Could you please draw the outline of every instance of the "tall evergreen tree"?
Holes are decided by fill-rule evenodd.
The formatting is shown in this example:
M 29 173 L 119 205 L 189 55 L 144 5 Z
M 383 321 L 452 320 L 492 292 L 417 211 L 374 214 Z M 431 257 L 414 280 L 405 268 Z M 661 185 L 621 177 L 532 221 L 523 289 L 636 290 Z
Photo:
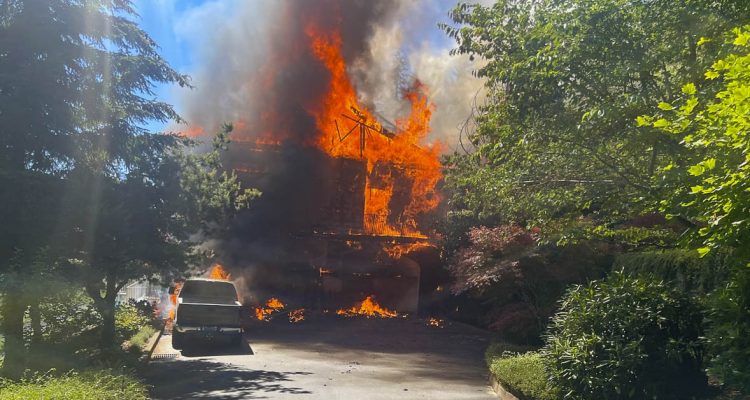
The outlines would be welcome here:
M 85 231 L 86 242 L 82 248 L 91 248 L 98 233 L 92 230 L 94 213 L 86 220 L 67 225 L 61 223 L 63 199 L 84 193 L 91 199 L 99 199 L 107 189 L 101 182 L 120 178 L 131 172 L 150 155 L 165 154 L 182 140 L 173 136 L 152 134 L 143 127 L 147 121 L 180 120 L 171 105 L 156 100 L 153 90 L 157 83 L 174 83 L 187 87 L 187 78 L 173 70 L 158 53 L 156 44 L 135 22 L 136 13 L 130 0 L 8 0 L 0 2 L 0 202 L 0 270 L 3 280 L 3 330 L 6 340 L 5 372 L 15 376 L 23 367 L 23 314 L 26 307 L 23 284 L 30 279 L 30 262 L 44 252 L 67 234 Z M 95 176 L 83 186 L 72 184 L 71 176 Z

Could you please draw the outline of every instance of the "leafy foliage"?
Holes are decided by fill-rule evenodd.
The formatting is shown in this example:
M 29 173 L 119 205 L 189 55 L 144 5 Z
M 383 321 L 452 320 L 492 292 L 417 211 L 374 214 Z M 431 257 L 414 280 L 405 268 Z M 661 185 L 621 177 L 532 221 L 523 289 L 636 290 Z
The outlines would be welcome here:
M 43 299 L 40 305 L 41 317 L 43 323 L 45 341 L 51 344 L 59 344 L 71 340 L 96 328 L 101 325 L 101 316 L 93 304 L 93 300 L 80 289 L 76 288 L 64 291 Z
M 708 326 L 706 336 L 709 357 L 708 364 L 708 372 L 719 379 L 722 383 L 742 389 L 746 393 L 750 392 L 750 334 L 750 294 L 750 272 L 746 269 L 738 269 L 725 287 L 718 290 L 711 295 L 708 300 Z
M 470 289 L 482 289 L 502 279 L 518 274 L 519 259 L 534 250 L 536 242 L 532 234 L 517 225 L 505 225 L 493 228 L 481 227 L 470 229 L 469 236 L 471 245 L 459 251 L 455 257 L 456 262 L 449 267 L 456 280 L 452 288 L 455 293 L 460 293 Z
M 174 70 L 158 53 L 156 43 L 133 22 L 136 14 L 131 1 L 21 0 L 3 2 L 0 28 L 0 176 L 2 208 L 0 217 L 0 271 L 5 279 L 3 290 L 7 297 L 3 310 L 3 329 L 6 336 L 6 357 L 2 367 L 6 374 L 18 376 L 24 367 L 23 313 L 29 302 L 22 294 L 30 289 L 29 282 L 40 282 L 29 267 L 43 252 L 51 267 L 71 257 L 67 250 L 85 251 L 113 237 L 90 230 L 95 212 L 71 226 L 60 219 L 65 201 L 77 196 L 88 197 L 79 207 L 96 202 L 106 190 L 100 183 L 114 180 L 131 171 L 142 170 L 142 164 L 180 140 L 172 136 L 151 134 L 144 127 L 150 121 L 180 120 L 172 106 L 155 99 L 156 84 L 189 85 L 187 78 Z M 77 234 L 82 241 L 59 252 L 52 245 L 72 242 L 63 236 Z M 105 316 L 101 308 L 103 321 L 111 320 L 111 314 Z M 112 207 L 112 215 L 122 211 Z M 72 176 L 92 178 L 74 180 Z
M 487 356 L 489 369 L 494 377 L 508 390 L 512 393 L 521 398 L 539 400 L 554 400 L 559 399 L 558 391 L 552 387 L 547 378 L 543 358 L 539 353 L 533 352 L 518 354 L 510 354 L 506 353 L 500 356 L 493 356 L 488 353 Z
M 698 88 L 693 82 L 682 86 L 682 98 L 673 104 L 662 103 L 658 106 L 664 113 L 656 116 L 643 116 L 638 119 L 639 124 L 656 128 L 663 136 L 676 139 L 689 155 L 686 159 L 666 165 L 663 169 L 663 180 L 670 184 L 661 205 L 664 212 L 696 221 L 699 239 L 703 246 L 698 251 L 704 254 L 722 244 L 745 252 L 750 244 L 750 142 L 750 119 L 748 115 L 750 108 L 750 26 L 734 29 L 729 41 L 732 47 L 731 54 L 716 61 L 705 73 L 705 78 L 710 82 L 720 82 L 721 86 L 719 91 L 708 88 Z
M 130 279 L 166 279 L 182 273 L 201 256 L 192 238 L 209 236 L 223 217 L 247 205 L 256 192 L 243 190 L 234 175 L 220 171 L 217 152 L 225 146 L 231 126 L 226 126 L 217 137 L 213 150 L 202 154 L 195 152 L 195 142 L 176 135 L 151 132 L 146 128 L 150 122 L 182 121 L 171 105 L 157 99 L 155 89 L 160 83 L 190 87 L 188 77 L 177 73 L 159 54 L 157 44 L 137 25 L 137 14 L 131 1 L 22 0 L 3 3 L 0 24 L 0 183 L 5 190 L 0 193 L 0 269 L 2 289 L 10 300 L 3 303 L 3 326 L 7 341 L 4 370 L 17 376 L 24 366 L 23 316 L 26 308 L 38 301 L 26 293 L 42 293 L 37 283 L 56 281 L 63 277 L 83 286 L 101 318 L 101 346 L 116 344 L 115 303 L 116 294 Z M 28 268 L 43 257 L 42 268 Z
M 126 303 L 118 306 L 115 315 L 115 324 L 117 332 L 120 338 L 124 340 L 130 338 L 141 330 L 142 328 L 151 324 L 153 320 L 153 314 L 146 314 L 132 303 Z
M 516 224 L 542 227 L 541 243 L 550 240 L 563 247 L 592 240 L 610 244 L 609 251 L 636 251 L 619 257 L 616 264 L 635 276 L 668 280 L 665 285 L 708 300 L 709 359 L 712 373 L 745 388 L 747 346 L 735 332 L 747 331 L 747 292 L 741 277 L 750 258 L 750 202 L 748 193 L 750 86 L 750 27 L 734 29 L 726 41 L 716 39 L 732 28 L 750 22 L 750 7 L 746 1 L 546 0 L 527 1 L 501 0 L 490 6 L 459 4 L 451 15 L 457 26 L 442 26 L 458 44 L 455 52 L 484 60 L 476 75 L 487 79 L 488 101 L 480 110 L 476 131 L 467 134 L 474 151 L 446 158 L 446 186 L 450 191 L 451 215 L 460 216 L 461 224 L 449 225 L 448 252 L 455 257 L 471 255 L 471 236 L 460 231 L 472 218 L 480 224 Z M 662 393 L 636 359 L 651 356 L 630 342 L 605 349 L 584 325 L 566 339 L 569 360 L 567 380 L 577 376 L 580 386 L 569 396 L 586 396 L 581 387 L 636 389 L 632 392 L 601 392 L 593 398 L 646 397 L 646 392 Z M 670 292 L 659 307 L 654 290 L 635 285 L 629 299 L 641 301 L 656 313 L 677 307 Z M 580 300 L 580 307 L 592 312 L 601 324 L 640 320 L 623 309 L 609 314 Z M 600 369 L 583 369 L 586 354 L 622 353 L 621 363 L 599 364 Z M 484 293 L 507 292 L 507 279 L 482 280 Z M 603 371 L 629 365 L 631 374 L 603 376 Z M 659 342 L 664 333 L 656 329 L 637 337 Z M 588 297 L 613 308 L 618 302 L 592 293 Z M 463 264 L 481 266 L 486 257 L 466 257 Z M 498 321 L 524 311 L 505 309 Z M 692 359 L 696 371 L 702 358 L 697 352 Z M 472 270 L 479 274 L 492 270 L 482 267 Z M 583 298 L 586 288 L 573 292 Z M 699 329 L 692 321 L 683 327 Z M 664 318 L 682 321 L 676 314 Z M 589 325 L 600 326 L 579 315 Z M 684 243 L 687 250 L 673 250 Z M 589 286 L 589 292 L 605 290 Z
M 559 388 L 566 398 L 579 399 L 625 399 L 664 398 L 684 399 L 697 395 L 707 381 L 701 369 L 703 350 L 700 338 L 702 334 L 702 316 L 698 308 L 687 295 L 668 289 L 664 284 L 638 278 L 631 278 L 621 273 L 615 273 L 608 279 L 572 288 L 562 302 L 561 311 L 553 318 L 543 354 L 549 367 L 552 383 Z
M 660 207 L 668 215 L 695 221 L 689 244 L 699 246 L 698 254 L 704 256 L 730 249 L 739 262 L 733 268 L 721 272 L 729 276 L 727 282 L 708 297 L 708 322 L 707 335 L 709 355 L 709 371 L 721 381 L 748 390 L 750 386 L 750 356 L 746 332 L 750 329 L 750 291 L 747 268 L 750 264 L 750 179 L 750 84 L 750 26 L 733 29 L 726 37 L 724 55 L 713 63 L 704 74 L 705 80 L 716 84 L 709 86 L 689 82 L 682 87 L 680 100 L 670 103 L 662 103 L 657 107 L 661 110 L 657 115 L 639 117 L 638 122 L 641 126 L 655 128 L 655 134 L 674 138 L 687 151 L 685 159 L 665 165 L 661 179 L 665 187 Z M 710 43 L 709 39 L 701 39 L 700 44 Z
M 453 53 L 463 53 L 486 61 L 476 74 L 487 79 L 488 104 L 480 110 L 477 130 L 468 137 L 477 150 L 468 155 L 455 155 L 447 161 L 446 185 L 452 191 L 451 206 L 455 211 L 468 210 L 480 219 L 493 217 L 501 222 L 543 226 L 546 236 L 570 229 L 583 219 L 596 225 L 611 227 L 654 209 L 657 171 L 686 152 L 673 137 L 652 135 L 638 128 L 634 117 L 649 112 L 651 105 L 678 97 L 672 89 L 696 78 L 721 47 L 712 41 L 696 47 L 699 37 L 711 37 L 750 17 L 742 2 L 614 0 L 545 0 L 529 1 L 501 0 L 490 6 L 459 4 L 450 15 L 458 26 L 442 26 L 458 45 Z
M 659 281 L 663 281 L 674 289 L 694 295 L 703 297 L 724 286 L 737 266 L 737 262 L 730 251 L 717 251 L 701 258 L 695 250 L 677 248 L 679 249 L 657 250 L 621 254 L 616 257 L 613 265 L 613 269 L 622 271 L 627 274 L 649 278 Z
M 611 261 L 607 255 L 607 246 L 588 242 L 560 247 L 550 244 L 539 246 L 537 242 L 538 230 L 528 231 L 514 225 L 503 225 L 495 228 L 480 227 L 469 230 L 470 244 L 455 254 L 449 267 L 454 279 L 452 290 L 455 294 L 467 292 L 486 305 L 485 316 L 481 322 L 506 340 L 527 343 L 538 343 L 548 319 L 554 313 L 559 296 L 563 294 L 567 285 L 601 277 Z

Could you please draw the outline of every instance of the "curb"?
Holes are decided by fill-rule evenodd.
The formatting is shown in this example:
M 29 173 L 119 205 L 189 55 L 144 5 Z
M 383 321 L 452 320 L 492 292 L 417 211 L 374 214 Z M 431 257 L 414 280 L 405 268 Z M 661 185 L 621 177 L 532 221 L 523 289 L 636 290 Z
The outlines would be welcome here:
M 510 392 L 490 373 L 489 381 L 490 379 L 490 385 L 495 393 L 498 399 L 503 400 L 519 400 L 519 398 L 514 395 Z
M 165 328 L 165 324 L 162 324 L 162 326 L 160 330 L 152 336 L 151 341 L 155 336 L 155 339 L 151 345 L 147 355 L 145 358 L 144 362 L 146 363 L 150 362 L 153 354 L 164 332 Z

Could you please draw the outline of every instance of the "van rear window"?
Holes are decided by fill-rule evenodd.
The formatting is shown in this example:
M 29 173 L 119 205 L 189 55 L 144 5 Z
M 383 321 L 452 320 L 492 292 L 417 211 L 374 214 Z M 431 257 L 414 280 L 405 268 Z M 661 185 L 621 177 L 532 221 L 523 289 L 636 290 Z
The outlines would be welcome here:
M 180 296 L 187 302 L 207 302 L 221 304 L 233 304 L 237 299 L 237 294 L 234 285 L 229 282 L 201 281 L 187 281 L 184 285 L 180 292 Z

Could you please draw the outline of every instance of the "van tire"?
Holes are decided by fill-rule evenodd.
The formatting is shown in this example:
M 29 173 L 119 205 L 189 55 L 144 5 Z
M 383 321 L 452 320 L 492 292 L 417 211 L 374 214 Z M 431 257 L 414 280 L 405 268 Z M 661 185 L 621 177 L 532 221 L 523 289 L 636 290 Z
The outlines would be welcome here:
M 177 331 L 173 331 L 172 336 L 172 347 L 179 350 L 184 348 L 184 333 L 179 332 Z
M 244 338 L 244 334 L 242 333 L 237 333 L 239 334 L 235 334 L 232 338 L 232 345 L 237 346 L 241 346 L 243 343 Z

